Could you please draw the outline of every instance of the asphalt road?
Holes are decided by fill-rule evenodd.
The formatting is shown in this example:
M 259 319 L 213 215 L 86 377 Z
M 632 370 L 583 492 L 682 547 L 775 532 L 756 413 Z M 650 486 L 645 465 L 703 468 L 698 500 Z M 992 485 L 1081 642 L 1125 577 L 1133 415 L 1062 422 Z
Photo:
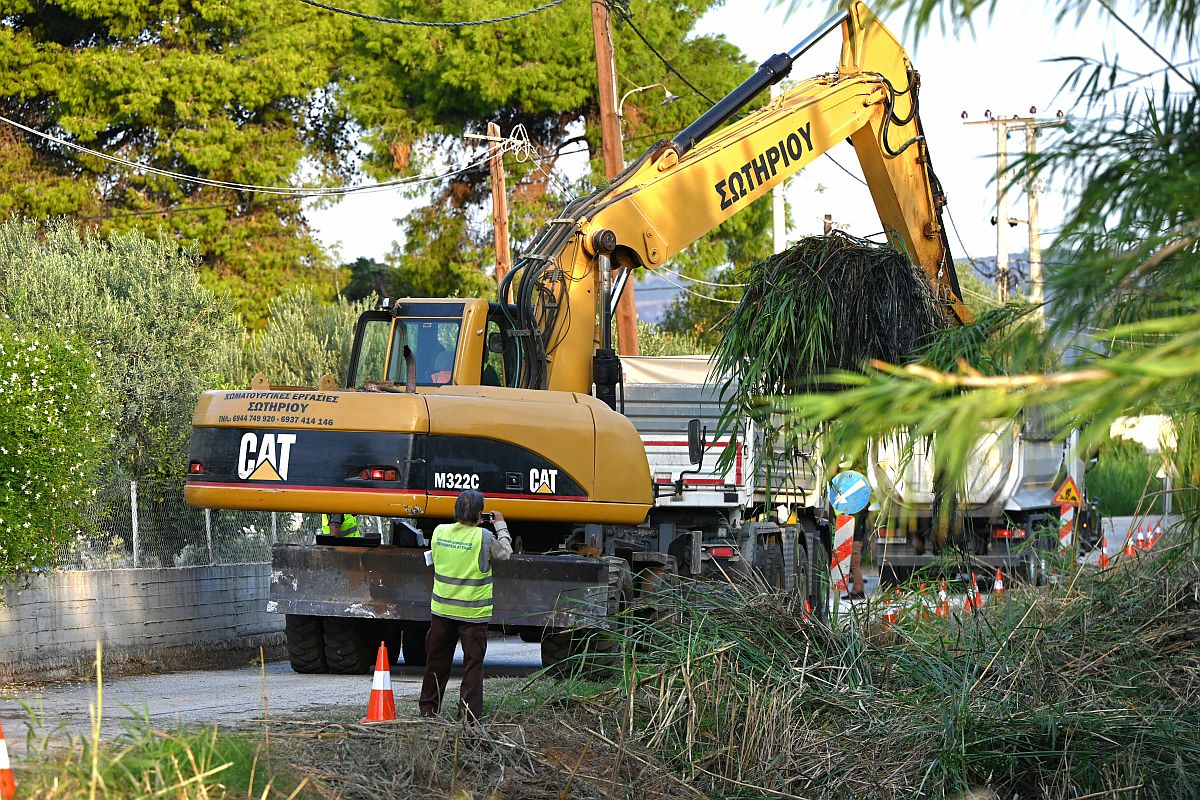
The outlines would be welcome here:
M 192 723 L 229 725 L 263 717 L 265 688 L 267 710 L 273 717 L 319 712 L 323 706 L 361 706 L 365 714 L 371 687 L 372 676 L 300 675 L 293 672 L 287 661 L 267 662 L 264 682 L 258 662 L 234 669 L 197 671 L 115 678 L 104 682 L 102 733 L 106 738 L 120 733 L 128 719 L 147 717 L 157 729 Z M 83 734 L 91 730 L 89 707 L 97 701 L 94 681 L 48 685 L 0 694 L 0 719 L 10 748 L 16 756 L 24 752 L 24 741 L 31 721 L 41 717 L 41 731 L 57 734 Z M 491 638 L 484 665 L 488 677 L 528 675 L 540 668 L 539 645 L 523 643 L 516 637 Z M 391 674 L 398 714 L 415 713 L 422 673 L 419 667 L 394 666 Z M 456 693 L 461 657 L 457 654 L 449 692 Z

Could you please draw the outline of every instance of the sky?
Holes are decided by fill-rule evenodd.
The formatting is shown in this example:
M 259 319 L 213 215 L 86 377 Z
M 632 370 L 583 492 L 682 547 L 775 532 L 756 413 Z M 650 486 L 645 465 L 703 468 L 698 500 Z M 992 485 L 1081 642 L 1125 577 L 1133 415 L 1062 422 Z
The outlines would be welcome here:
M 983 120 L 985 109 L 1002 116 L 1028 116 L 1031 105 L 1039 118 L 1052 119 L 1059 108 L 1069 117 L 1083 112 L 1072 107 L 1069 92 L 1056 96 L 1071 66 L 1049 61 L 1057 56 L 1119 54 L 1121 64 L 1137 71 L 1151 71 L 1163 65 L 1130 34 L 1093 12 L 1082 20 L 1071 18 L 1057 26 L 1043 3 L 1003 0 L 992 19 L 980 14 L 973 30 L 943 31 L 937 25 L 923 32 L 915 44 L 902 16 L 892 15 L 882 20 L 905 46 L 922 79 L 921 112 L 932 159 L 948 196 L 950 213 L 962 238 L 961 244 L 950 230 L 955 258 L 995 256 L 996 231 L 990 220 L 996 212 L 995 168 L 996 136 L 991 125 L 965 126 L 959 115 L 966 110 L 971 121 Z M 756 62 L 790 48 L 829 15 L 829 4 L 763 0 L 731 0 L 698 21 L 697 34 L 722 34 Z M 820 232 L 824 213 L 850 233 L 866 236 L 881 229 L 867 189 L 828 159 L 820 158 L 788 183 L 788 239 Z M 396 220 L 412 203 L 392 191 L 351 195 L 331 208 L 311 210 L 309 217 L 319 239 L 345 262 L 360 256 L 381 258 L 400 235 Z M 791 76 L 801 78 L 836 69 L 840 40 L 836 32 L 798 61 Z M 1044 246 L 1062 220 L 1065 199 L 1052 183 L 1041 194 L 1040 207 Z M 1027 219 L 1023 186 L 1009 191 L 1009 217 Z M 853 150 L 844 143 L 829 153 L 844 166 L 861 177 Z M 1022 223 L 1009 230 L 1009 252 L 1025 251 L 1028 227 Z M 617 32 L 617 46 L 642 47 L 630 33 Z M 1024 133 L 1010 135 L 1009 153 L 1024 151 Z M 689 90 L 668 80 L 668 88 L 679 95 Z M 704 75 L 687 76 L 704 89 Z

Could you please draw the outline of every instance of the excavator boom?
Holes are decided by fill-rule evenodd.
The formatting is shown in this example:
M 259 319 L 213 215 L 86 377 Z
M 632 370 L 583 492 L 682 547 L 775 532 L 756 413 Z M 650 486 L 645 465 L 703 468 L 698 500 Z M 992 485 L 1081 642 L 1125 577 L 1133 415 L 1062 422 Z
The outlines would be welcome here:
M 531 249 L 516 265 L 509 283 L 528 317 L 516 325 L 542 335 L 530 335 L 529 371 L 522 377 L 522 386 L 580 392 L 602 385 L 604 369 L 593 363 L 593 353 L 607 350 L 607 318 L 612 299 L 607 279 L 621 269 L 656 268 L 844 140 L 853 145 L 883 227 L 891 241 L 925 271 L 938 294 L 961 321 L 971 318 L 962 302 L 940 212 L 946 201 L 933 169 L 919 118 L 919 77 L 900 44 L 862 2 L 856 2 L 824 23 L 788 53 L 773 56 L 750 78 L 672 140 L 658 143 L 601 191 L 575 202 L 545 227 Z M 837 72 L 802 80 L 760 109 L 726 125 L 760 91 L 786 76 L 794 61 L 821 38 L 840 27 L 844 38 Z

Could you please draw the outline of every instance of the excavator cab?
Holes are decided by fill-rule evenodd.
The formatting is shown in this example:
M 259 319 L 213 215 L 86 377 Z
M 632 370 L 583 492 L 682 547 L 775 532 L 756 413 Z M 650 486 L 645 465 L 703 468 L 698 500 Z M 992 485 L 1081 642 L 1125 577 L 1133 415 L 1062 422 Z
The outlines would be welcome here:
M 500 305 L 480 299 L 396 299 L 384 298 L 377 309 L 363 313 L 357 324 L 347 383 L 349 388 L 413 386 L 413 391 L 426 392 L 445 386 L 509 386 L 515 380 L 517 349 L 508 320 Z

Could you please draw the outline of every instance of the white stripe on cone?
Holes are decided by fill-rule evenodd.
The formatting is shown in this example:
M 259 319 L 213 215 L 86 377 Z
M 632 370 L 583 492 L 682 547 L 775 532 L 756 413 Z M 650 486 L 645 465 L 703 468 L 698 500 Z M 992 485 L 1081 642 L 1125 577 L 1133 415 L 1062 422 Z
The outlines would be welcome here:
M 6 743 L 4 739 L 0 737 L 0 770 L 8 770 L 11 768 Z
M 376 670 L 373 677 L 372 691 L 383 690 L 391 690 L 392 686 L 390 676 L 390 672 Z
M 848 588 L 849 565 L 852 549 L 852 544 L 855 528 L 855 518 L 850 515 L 838 515 L 835 527 L 831 568 L 831 583 L 837 590 L 844 590 Z

